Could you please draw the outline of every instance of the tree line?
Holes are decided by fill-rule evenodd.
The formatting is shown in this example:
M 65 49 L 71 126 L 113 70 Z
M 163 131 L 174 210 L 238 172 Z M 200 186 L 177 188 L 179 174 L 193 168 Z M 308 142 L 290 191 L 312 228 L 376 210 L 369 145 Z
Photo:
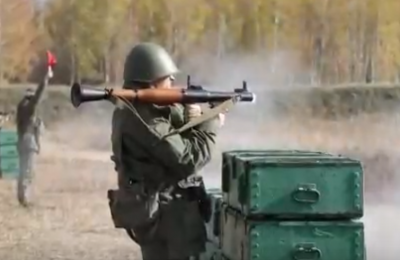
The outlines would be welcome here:
M 161 44 L 172 54 L 179 64 L 185 64 L 190 57 L 205 55 L 214 59 L 223 59 L 232 55 L 243 55 L 259 53 L 267 53 L 271 56 L 279 52 L 290 53 L 289 57 L 307 74 L 307 79 L 316 84 L 353 82 L 396 81 L 400 80 L 400 19 L 397 12 L 400 7 L 400 1 L 387 0 L 379 4 L 377 0 L 177 0 L 53 0 L 38 4 L 30 0 L 0 0 L 0 79 L 5 82 L 23 82 L 35 80 L 40 74 L 39 64 L 43 63 L 43 54 L 46 49 L 50 49 L 57 55 L 58 64 L 55 82 L 69 84 L 74 81 L 94 81 L 102 83 L 120 82 L 125 55 L 134 43 L 141 41 L 151 41 Z M 273 70 L 273 63 L 270 68 L 264 69 Z

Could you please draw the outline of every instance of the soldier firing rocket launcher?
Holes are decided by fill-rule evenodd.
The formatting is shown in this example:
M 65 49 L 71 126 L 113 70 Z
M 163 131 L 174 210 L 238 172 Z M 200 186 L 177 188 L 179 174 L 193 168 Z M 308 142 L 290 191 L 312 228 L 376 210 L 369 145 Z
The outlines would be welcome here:
M 220 103 L 229 100 L 233 100 L 236 102 L 250 102 L 254 103 L 256 99 L 256 95 L 247 90 L 247 84 L 244 80 L 242 89 L 236 89 L 232 92 L 214 91 L 209 91 L 204 89 L 200 86 L 190 85 L 190 76 L 188 79 L 188 87 L 186 88 L 156 89 L 140 89 L 136 90 L 128 89 L 115 89 L 111 88 L 99 89 L 92 87 L 84 87 L 77 83 L 73 83 L 70 94 L 71 96 L 71 101 L 74 107 L 79 107 L 81 103 L 94 101 L 109 100 L 114 97 L 114 98 L 160 105 L 169 105 L 175 103 L 187 104 L 194 103 Z

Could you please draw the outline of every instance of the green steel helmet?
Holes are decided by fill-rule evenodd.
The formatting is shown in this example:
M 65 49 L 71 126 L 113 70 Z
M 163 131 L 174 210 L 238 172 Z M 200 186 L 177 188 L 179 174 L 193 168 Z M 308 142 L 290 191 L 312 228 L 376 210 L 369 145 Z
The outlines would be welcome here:
M 141 43 L 132 48 L 125 61 L 123 78 L 124 76 L 124 86 L 134 82 L 147 83 L 151 83 L 157 80 L 167 76 L 172 76 L 179 71 L 176 65 L 170 56 L 164 48 L 156 44 L 152 43 Z

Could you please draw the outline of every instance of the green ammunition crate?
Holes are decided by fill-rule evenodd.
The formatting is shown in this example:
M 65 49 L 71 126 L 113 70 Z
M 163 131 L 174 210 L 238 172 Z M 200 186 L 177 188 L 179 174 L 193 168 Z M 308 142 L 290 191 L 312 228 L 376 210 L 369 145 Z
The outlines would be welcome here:
M 365 248 L 364 227 L 363 222 L 349 221 L 317 221 L 311 222 L 303 221 L 261 221 L 249 220 L 241 214 L 225 208 L 221 213 L 222 214 L 221 221 L 223 221 L 221 229 L 221 250 L 225 259 L 234 260 L 366 260 Z
M 14 179 L 15 178 L 18 176 L 19 170 L 19 158 L 17 157 L 7 157 L 5 158 L 0 158 L 0 177 L 5 179 L 10 178 Z
M 222 187 L 224 200 L 226 200 L 226 193 L 229 189 L 229 184 L 232 178 L 236 178 L 235 175 L 236 171 L 234 162 L 236 158 L 246 158 L 251 157 L 251 158 L 280 157 L 294 157 L 305 156 L 312 157 L 329 156 L 333 156 L 333 155 L 321 152 L 312 151 L 296 150 L 235 150 L 231 151 L 227 151 L 222 153 Z
M 13 144 L 17 144 L 18 140 L 18 136 L 16 131 L 14 130 L 12 130 L 0 129 L 0 145 L 6 145 Z
M 0 145 L 0 159 L 6 157 L 17 157 L 19 156 L 18 151 L 17 145 Z
M 219 189 L 208 189 L 207 192 L 211 199 L 211 203 L 212 211 L 210 222 L 206 223 L 207 239 L 214 244 L 219 245 L 220 241 L 219 237 L 220 229 L 220 210 L 222 206 L 222 191 Z
M 322 157 L 314 156 L 291 156 L 281 157 L 267 156 L 263 158 L 257 157 L 235 158 L 233 164 L 235 169 L 221 173 L 230 176 L 221 178 L 227 183 L 223 184 L 224 202 L 248 215 L 259 215 L 290 219 L 308 218 L 317 219 L 338 219 L 359 218 L 363 216 L 363 170 L 360 162 L 348 158 L 322 155 Z

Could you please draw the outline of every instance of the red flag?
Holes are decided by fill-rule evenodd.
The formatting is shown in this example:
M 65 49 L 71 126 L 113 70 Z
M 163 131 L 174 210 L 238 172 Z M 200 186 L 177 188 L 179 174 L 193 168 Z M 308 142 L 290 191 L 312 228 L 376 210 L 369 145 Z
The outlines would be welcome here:
M 54 67 L 57 63 L 56 57 L 49 51 L 47 51 L 47 63 L 48 67 Z

